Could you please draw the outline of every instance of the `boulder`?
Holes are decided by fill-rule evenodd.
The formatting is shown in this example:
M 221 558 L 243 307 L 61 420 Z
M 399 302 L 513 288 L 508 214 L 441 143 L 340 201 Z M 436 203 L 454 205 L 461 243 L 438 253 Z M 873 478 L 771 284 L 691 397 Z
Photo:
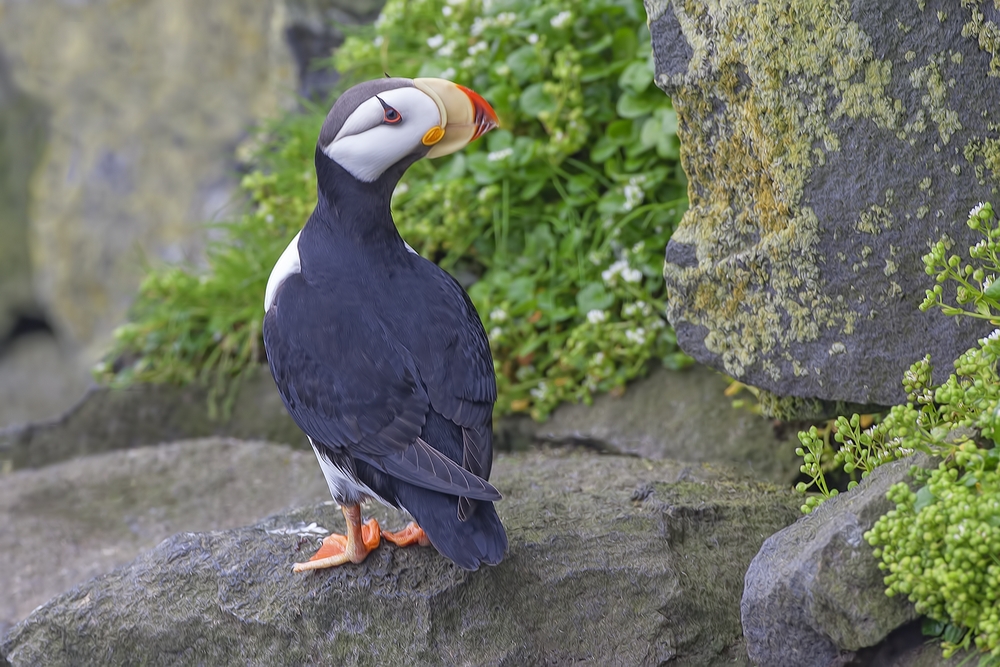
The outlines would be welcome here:
M 647 377 L 628 384 L 623 395 L 604 394 L 596 397 L 592 405 L 568 404 L 559 407 L 545 423 L 531 425 L 534 441 L 567 444 L 581 444 L 616 453 L 635 455 L 652 459 L 670 459 L 693 462 L 718 462 L 741 466 L 759 479 L 790 485 L 798 477 L 801 461 L 793 454 L 798 442 L 776 431 L 773 423 L 743 408 L 735 408 L 725 394 L 728 384 L 724 377 L 701 365 L 682 371 L 657 368 Z
M 241 526 L 287 508 L 329 499 L 329 492 L 313 454 L 278 445 L 213 438 L 89 456 L 35 470 L 25 470 L 0 475 L 0 592 L 0 634 L 48 599 L 91 578 L 125 564 L 172 534 L 182 531 L 216 530 Z
M 266 367 L 260 366 L 248 370 L 239 382 L 231 409 L 227 411 L 224 405 L 209 402 L 208 389 L 199 385 L 137 385 L 123 389 L 92 387 L 78 404 L 56 419 L 13 426 L 0 430 L 0 470 L 5 466 L 15 469 L 39 467 L 83 455 L 214 435 L 246 439 L 257 439 L 309 448 L 307 440 L 288 415 Z
M 875 646 L 898 627 L 918 617 L 911 603 L 899 597 L 886 597 L 882 573 L 863 534 L 893 506 L 885 494 L 897 482 L 908 479 L 912 465 L 933 466 L 938 461 L 923 453 L 881 466 L 853 490 L 829 499 L 809 515 L 767 538 L 747 570 L 741 608 L 742 623 L 749 656 L 756 664 L 771 667 L 830 667 L 844 663 L 846 657 L 863 648 Z
M 737 612 L 744 570 L 766 536 L 794 520 L 799 502 L 792 493 L 732 476 L 718 469 L 565 449 L 499 455 L 492 479 L 506 495 L 498 508 L 510 535 L 510 551 L 501 565 L 471 573 L 457 569 L 430 548 L 381 546 L 362 564 L 296 576 L 290 566 L 315 547 L 314 523 L 327 530 L 342 529 L 343 519 L 332 502 L 281 514 L 253 526 L 234 530 L 177 534 L 122 568 L 96 578 L 44 604 L 8 633 L 0 651 L 12 665 L 131 664 L 407 665 L 664 664 L 683 666 L 747 663 Z
M 4 352 L 3 343 L 12 331 L 19 318 L 25 315 L 37 315 L 38 310 L 31 283 L 32 271 L 29 250 L 29 180 L 41 159 L 46 136 L 46 112 L 44 106 L 15 85 L 6 61 L 0 52 L 0 239 L 4 239 L 0 246 L 0 355 Z
M 74 356 L 48 331 L 35 331 L 14 337 L 0 352 L 0 428 L 12 424 L 23 424 L 50 418 L 64 411 L 66 406 L 78 401 L 91 384 L 83 374 L 64 371 L 74 366 Z M 0 467 L 4 458 L 0 452 Z
M 233 151 L 254 124 L 296 104 L 296 90 L 317 87 L 314 57 L 329 56 L 338 34 L 326 21 L 334 17 L 354 23 L 374 16 L 379 3 L 341 0 L 144 0 L 117 6 L 111 21 L 106 4 L 86 2 L 55 3 L 0 0 L 0 42 L 16 88 L 33 103 L 33 124 L 47 121 L 48 142 L 41 153 L 36 146 L 45 132 L 25 132 L 16 139 L 28 149 L 19 162 L 42 158 L 30 188 L 30 246 L 35 290 L 52 326 L 64 341 L 83 351 L 82 365 L 95 361 L 105 349 L 111 329 L 122 322 L 147 263 L 202 263 L 206 233 L 204 223 L 233 212 L 237 172 Z M 0 147 L 0 161 L 10 151 Z
M 690 207 L 664 253 L 669 316 L 683 351 L 741 381 L 792 400 L 786 403 L 765 402 L 785 418 L 802 409 L 816 412 L 814 400 L 889 405 L 903 401 L 902 376 L 909 365 L 929 351 L 936 360 L 951 360 L 973 345 L 990 325 L 968 318 L 956 320 L 938 312 L 920 313 L 917 307 L 934 280 L 924 274 L 921 258 L 930 244 L 947 235 L 961 253 L 978 239 L 965 224 L 971 206 L 997 197 L 1000 184 L 1000 137 L 996 125 L 1000 96 L 995 39 L 1000 12 L 991 5 L 923 2 L 895 5 L 888 20 L 881 6 L 856 0 L 845 3 L 742 1 L 708 4 L 666 0 L 646 0 L 658 85 L 671 95 L 678 117 L 682 164 L 690 180 Z M 942 381 L 949 368 L 941 363 L 935 380 Z

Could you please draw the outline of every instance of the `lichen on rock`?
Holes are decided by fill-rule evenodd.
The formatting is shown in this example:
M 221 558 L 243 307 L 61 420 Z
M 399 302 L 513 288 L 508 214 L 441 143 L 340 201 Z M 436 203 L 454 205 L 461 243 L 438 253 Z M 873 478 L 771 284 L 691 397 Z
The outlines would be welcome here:
M 853 1 L 703 4 L 701 2 L 646 2 L 657 64 L 657 83 L 672 96 L 679 117 L 683 164 L 690 180 L 691 207 L 667 248 L 665 270 L 669 299 L 668 314 L 684 351 L 748 383 L 781 395 L 887 405 L 903 398 L 898 379 L 907 365 L 927 351 L 944 356 L 978 336 L 978 328 L 916 313 L 926 285 L 920 259 L 929 242 L 963 223 L 968 207 L 996 190 L 1000 176 L 992 157 L 998 131 L 994 115 L 1000 101 L 1000 88 L 981 74 L 989 71 L 991 54 L 963 26 L 976 7 L 952 11 L 953 16 L 940 21 L 935 8 L 901 4 L 888 22 L 882 12 Z

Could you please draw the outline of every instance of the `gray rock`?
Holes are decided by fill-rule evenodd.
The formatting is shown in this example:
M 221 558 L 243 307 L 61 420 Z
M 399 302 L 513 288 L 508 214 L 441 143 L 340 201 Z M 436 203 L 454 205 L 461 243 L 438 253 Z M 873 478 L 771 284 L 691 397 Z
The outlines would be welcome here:
M 39 314 L 32 288 L 32 270 L 29 248 L 29 192 L 30 178 L 41 158 L 46 136 L 46 113 L 42 104 L 18 88 L 12 78 L 7 62 L 0 52 L 0 237 L 3 241 L 0 245 L 0 353 L 4 352 L 1 346 L 20 316 Z
M 334 29 L 321 23 L 333 16 L 352 23 L 373 16 L 378 3 L 341 0 L 146 0 L 116 9 L 112 21 L 103 2 L 53 3 L 0 0 L 0 43 L 18 89 L 45 111 L 34 111 L 34 120 L 47 121 L 50 140 L 42 153 L 27 151 L 21 162 L 40 156 L 28 203 L 34 289 L 50 321 L 63 341 L 82 351 L 81 366 L 89 365 L 104 352 L 111 330 L 122 322 L 141 278 L 144 262 L 201 264 L 206 233 L 203 222 L 228 215 L 236 204 L 234 149 L 254 124 L 296 104 L 295 90 L 317 87 L 310 61 L 336 43 Z M 30 149 L 29 132 L 15 138 Z
M 794 519 L 797 500 L 788 492 L 722 475 L 707 468 L 577 451 L 557 450 L 498 456 L 493 479 L 506 495 L 499 508 L 511 539 L 510 553 L 501 565 L 470 573 L 455 568 L 430 549 L 381 547 L 362 564 L 304 575 L 292 575 L 291 564 L 310 550 L 295 532 L 312 521 L 328 529 L 341 529 L 343 518 L 332 503 L 278 515 L 256 526 L 231 531 L 178 534 L 126 566 L 49 601 L 7 634 L 0 651 L 12 665 L 146 664 L 393 665 L 664 664 L 684 666 L 746 663 L 736 606 L 742 589 L 742 572 L 765 537 Z
M 249 370 L 240 382 L 231 412 L 224 416 L 210 412 L 207 390 L 202 386 L 138 385 L 126 389 L 92 388 L 76 406 L 61 416 L 49 421 L 9 427 L 0 431 L 0 470 L 43 466 L 77 456 L 212 435 L 264 440 L 308 448 L 305 437 L 288 415 L 266 367 L 261 366 Z
M 277 445 L 221 439 L 207 439 L 91 456 L 39 469 L 0 475 L 0 597 L 0 625 L 17 623 L 50 597 L 126 563 L 174 533 L 232 528 L 252 522 L 289 507 L 329 499 L 328 491 L 313 454 Z
M 724 377 L 701 365 L 680 372 L 661 368 L 655 369 L 648 377 L 630 383 L 622 396 L 600 395 L 591 406 L 569 404 L 559 407 L 545 423 L 532 425 L 533 438 L 544 442 L 586 444 L 606 451 L 631 454 L 653 459 L 670 459 L 693 462 L 721 462 L 745 467 L 757 478 L 788 485 L 798 476 L 801 462 L 794 454 L 795 442 L 777 437 L 772 422 L 741 408 L 734 408 L 724 393 L 728 385 Z
M 929 351 L 936 360 L 953 360 L 990 326 L 967 317 L 955 321 L 937 312 L 921 313 L 916 309 L 933 280 L 924 274 L 921 259 L 929 244 L 948 234 L 960 254 L 978 239 L 965 224 L 969 209 L 979 201 L 998 198 L 1000 145 L 995 125 L 1000 104 L 999 65 L 986 34 L 997 30 L 998 12 L 978 4 L 960 7 L 938 0 L 894 6 L 888 21 L 882 7 L 857 0 L 844 4 L 808 2 L 794 6 L 752 1 L 708 5 L 670 0 L 646 0 L 659 86 L 671 95 L 679 119 L 683 166 L 690 179 L 691 205 L 667 247 L 665 267 L 669 318 L 686 353 L 740 380 L 783 397 L 891 405 L 904 399 L 900 379 L 908 366 Z M 948 364 L 939 364 L 937 381 L 948 374 Z
M 79 401 L 89 387 L 88 380 L 75 369 L 73 355 L 60 345 L 55 337 L 47 332 L 36 332 L 16 337 L 0 351 L 0 427 L 45 419 L 65 411 L 67 407 Z
M 853 660 L 845 667 L 959 667 L 979 664 L 974 651 L 960 651 L 948 659 L 943 658 L 940 645 L 922 634 L 921 621 L 918 620 L 907 624 L 896 630 L 876 647 L 859 651 Z
M 919 455 L 881 466 L 853 490 L 826 501 L 812 513 L 767 539 L 747 570 L 741 612 L 748 653 L 754 663 L 771 667 L 826 667 L 837 664 L 851 652 L 878 644 L 894 629 L 917 616 L 912 604 L 903 599 L 886 597 L 882 573 L 863 534 L 893 506 L 885 494 L 892 485 L 907 478 L 912 465 L 936 465 L 927 455 Z

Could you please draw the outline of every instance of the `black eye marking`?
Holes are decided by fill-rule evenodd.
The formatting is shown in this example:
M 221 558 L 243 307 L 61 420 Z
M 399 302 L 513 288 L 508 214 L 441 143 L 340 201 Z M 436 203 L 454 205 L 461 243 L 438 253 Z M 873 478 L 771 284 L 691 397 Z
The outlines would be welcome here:
M 380 97 L 376 96 L 376 97 L 382 106 L 384 111 L 384 118 L 383 122 L 387 124 L 396 124 L 402 121 L 402 117 L 396 109 L 386 104 Z

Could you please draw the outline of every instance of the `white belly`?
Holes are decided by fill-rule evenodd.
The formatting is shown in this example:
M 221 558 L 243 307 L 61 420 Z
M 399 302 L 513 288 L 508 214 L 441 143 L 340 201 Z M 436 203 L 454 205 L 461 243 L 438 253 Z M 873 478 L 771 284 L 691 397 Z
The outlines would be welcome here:
M 338 467 L 322 456 L 314 441 L 309 438 L 315 454 L 322 470 L 332 496 L 339 502 L 352 502 L 356 499 L 379 498 L 371 489 L 348 473 Z

